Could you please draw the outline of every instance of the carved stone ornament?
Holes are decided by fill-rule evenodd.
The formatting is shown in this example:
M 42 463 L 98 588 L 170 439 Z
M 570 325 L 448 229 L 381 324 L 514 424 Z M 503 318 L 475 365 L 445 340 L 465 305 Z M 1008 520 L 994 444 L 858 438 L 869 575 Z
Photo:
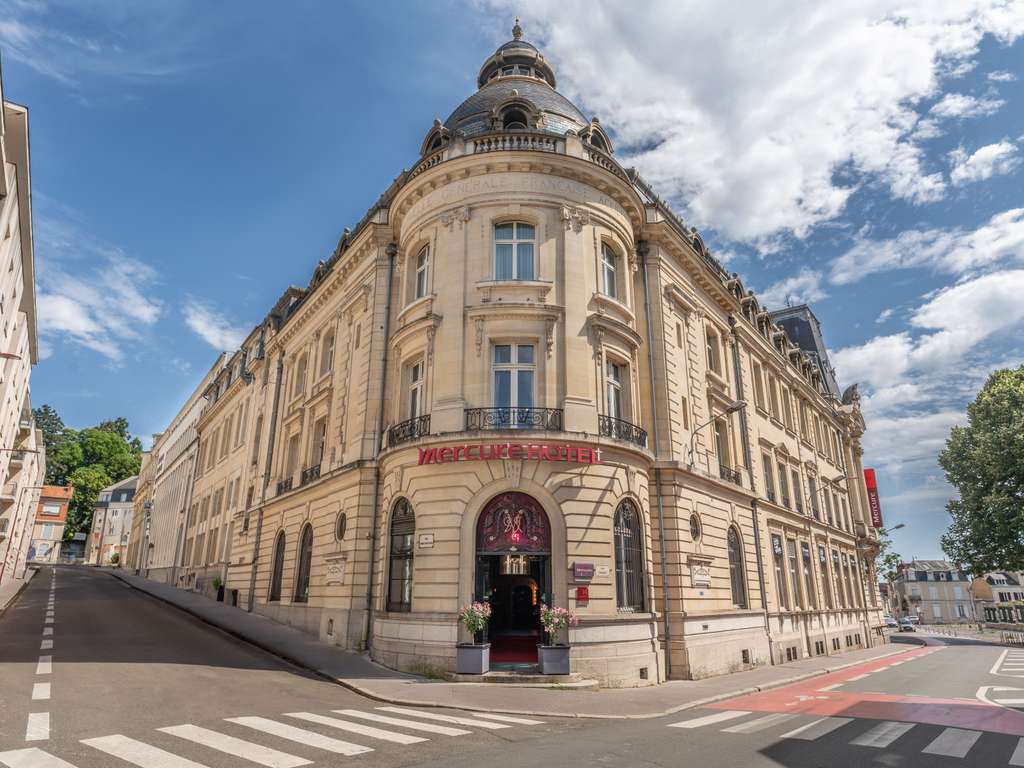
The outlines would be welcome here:
M 504 462 L 506 475 L 511 483 L 514 487 L 519 487 L 521 478 L 522 468 L 522 460 L 505 460 Z
M 556 321 L 553 317 L 546 320 L 546 343 L 547 357 L 549 358 L 553 355 L 554 337 L 554 332 Z
M 585 209 L 574 207 L 562 206 L 561 218 L 565 225 L 567 230 L 571 230 L 577 233 L 581 232 L 583 226 L 590 223 L 590 213 Z
M 475 344 L 477 357 L 480 357 L 482 353 L 483 342 L 484 338 L 484 327 L 485 321 L 483 317 L 477 317 L 475 320 Z
M 469 205 L 465 205 L 445 212 L 440 215 L 440 222 L 451 231 L 455 223 L 458 223 L 459 229 L 462 229 L 463 225 L 469 221 L 471 216 L 471 211 Z
M 428 366 L 432 360 L 434 351 L 434 343 L 436 332 L 436 327 L 432 325 L 426 329 L 427 341 L 427 362 Z

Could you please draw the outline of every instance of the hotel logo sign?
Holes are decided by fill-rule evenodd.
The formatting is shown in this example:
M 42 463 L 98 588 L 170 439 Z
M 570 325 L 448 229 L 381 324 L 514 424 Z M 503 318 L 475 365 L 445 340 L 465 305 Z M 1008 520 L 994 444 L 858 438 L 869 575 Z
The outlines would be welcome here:
M 864 474 L 871 515 L 872 526 L 876 528 L 883 528 L 883 523 L 875 473 L 874 469 L 868 468 L 864 468 Z
M 418 465 L 449 463 L 464 461 L 484 461 L 516 459 L 585 464 L 603 464 L 601 454 L 603 449 L 587 445 L 544 443 L 507 443 L 485 444 L 472 443 L 452 446 L 419 448 Z

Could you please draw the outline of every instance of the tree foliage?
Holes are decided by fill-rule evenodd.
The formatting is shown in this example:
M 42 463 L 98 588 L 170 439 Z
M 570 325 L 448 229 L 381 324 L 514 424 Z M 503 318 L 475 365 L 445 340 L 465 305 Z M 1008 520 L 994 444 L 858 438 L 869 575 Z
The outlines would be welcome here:
M 74 489 L 64 535 L 69 539 L 76 533 L 89 527 L 98 492 L 108 486 L 138 473 L 141 463 L 142 445 L 140 439 L 131 435 L 127 419 L 119 417 L 79 431 L 66 427 L 56 411 L 47 404 L 34 410 L 36 422 L 43 433 L 47 456 L 45 483 L 52 485 L 72 485 Z
M 994 371 L 967 411 L 968 426 L 954 427 L 939 460 L 948 480 L 959 492 L 960 498 L 949 501 L 947 509 L 952 517 L 952 524 L 942 539 L 942 547 L 948 557 L 967 571 L 978 574 L 994 570 L 1024 570 L 1024 367 Z
M 879 551 L 875 561 L 876 572 L 880 574 L 887 582 L 891 582 L 895 580 L 898 566 L 902 560 L 901 555 L 894 551 L 892 539 L 884 529 L 879 531 Z

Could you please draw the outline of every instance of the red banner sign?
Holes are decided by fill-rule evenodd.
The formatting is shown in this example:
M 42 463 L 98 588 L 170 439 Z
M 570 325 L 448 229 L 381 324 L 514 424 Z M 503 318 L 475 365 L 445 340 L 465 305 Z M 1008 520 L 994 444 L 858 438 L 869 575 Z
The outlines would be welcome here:
M 864 468 L 864 474 L 869 502 L 872 524 L 876 528 L 883 528 L 883 522 L 875 473 L 874 469 L 868 468 Z
M 534 443 L 499 443 L 497 444 L 469 444 L 439 447 L 419 447 L 418 465 L 458 462 L 463 461 L 484 461 L 510 459 L 519 459 L 587 464 L 603 464 L 601 457 L 602 449 L 590 446 L 570 444 Z

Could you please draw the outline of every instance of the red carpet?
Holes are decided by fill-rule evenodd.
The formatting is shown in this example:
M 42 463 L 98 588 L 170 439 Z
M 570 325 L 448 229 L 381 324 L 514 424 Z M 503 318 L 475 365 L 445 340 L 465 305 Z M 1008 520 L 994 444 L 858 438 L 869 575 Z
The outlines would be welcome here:
M 538 640 L 536 636 L 498 636 L 491 639 L 490 658 L 492 662 L 501 663 L 534 663 L 538 660 L 536 647 Z

